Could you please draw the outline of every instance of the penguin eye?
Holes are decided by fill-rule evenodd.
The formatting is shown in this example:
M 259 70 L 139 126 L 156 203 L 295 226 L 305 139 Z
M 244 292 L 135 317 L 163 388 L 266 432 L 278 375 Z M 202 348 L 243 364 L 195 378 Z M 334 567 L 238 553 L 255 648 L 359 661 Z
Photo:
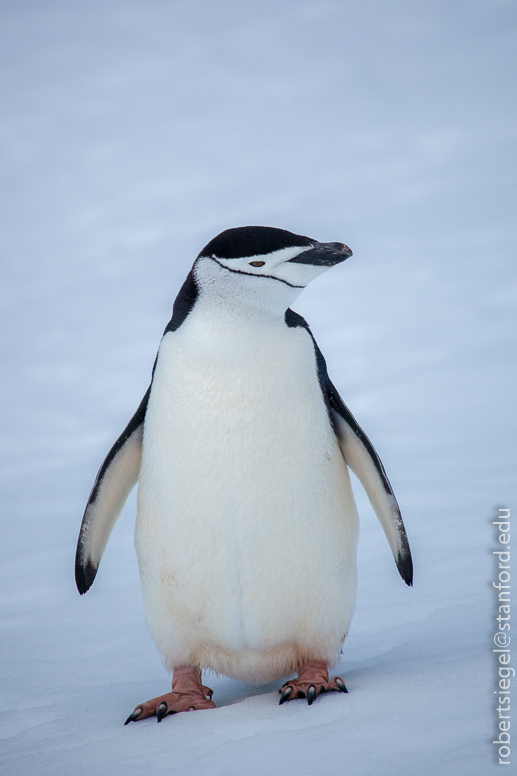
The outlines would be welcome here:
M 263 261 L 252 261 L 254 262 L 250 262 L 250 265 L 255 267 L 259 267 L 264 266 L 265 262 Z

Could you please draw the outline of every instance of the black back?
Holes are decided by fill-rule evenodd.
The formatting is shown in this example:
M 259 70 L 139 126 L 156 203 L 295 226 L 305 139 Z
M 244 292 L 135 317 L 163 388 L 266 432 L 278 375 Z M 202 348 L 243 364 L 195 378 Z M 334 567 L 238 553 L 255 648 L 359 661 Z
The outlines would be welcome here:
M 188 315 L 192 310 L 198 297 L 199 292 L 194 275 L 193 270 L 191 270 L 183 284 L 173 304 L 173 312 L 172 317 L 165 330 L 164 334 L 170 331 L 176 331 L 186 319 Z

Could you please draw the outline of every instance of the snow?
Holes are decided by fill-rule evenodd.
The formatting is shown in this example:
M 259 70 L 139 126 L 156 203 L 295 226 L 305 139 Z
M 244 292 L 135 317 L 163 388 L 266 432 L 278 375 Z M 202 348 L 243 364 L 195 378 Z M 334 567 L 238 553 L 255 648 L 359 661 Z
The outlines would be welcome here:
M 295 1 L 126 0 L 40 3 L 3 1 L 0 11 L 2 173 L 1 387 L 2 469 L 0 762 L 2 774 L 135 774 L 139 773 L 226 774 L 487 774 L 496 771 L 494 676 L 494 508 L 515 503 L 515 234 L 515 6 L 508 0 Z M 327 359 L 330 375 L 382 457 L 402 509 L 415 561 L 415 587 L 408 590 L 399 578 L 382 531 L 355 480 L 362 521 L 357 609 L 339 667 L 351 692 L 278 707 L 277 686 L 252 687 L 221 677 L 207 677 L 219 709 L 123 726 L 122 722 L 138 702 L 167 691 L 169 681 L 144 625 L 132 535 L 136 500 L 131 496 L 111 539 L 93 589 L 81 599 L 74 588 L 73 561 L 80 519 L 97 467 L 147 389 L 153 359 L 176 293 L 199 249 L 221 229 L 248 223 L 266 224 L 352 245 L 354 257 L 313 283 L 294 307 L 307 319 Z

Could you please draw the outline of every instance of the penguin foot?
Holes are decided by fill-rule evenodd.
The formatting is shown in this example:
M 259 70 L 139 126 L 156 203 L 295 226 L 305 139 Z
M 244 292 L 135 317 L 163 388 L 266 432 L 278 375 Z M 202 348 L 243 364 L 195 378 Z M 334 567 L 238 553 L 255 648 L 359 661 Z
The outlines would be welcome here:
M 307 699 L 309 706 L 321 693 L 333 691 L 348 692 L 342 677 L 336 676 L 329 680 L 328 670 L 325 663 L 310 662 L 303 664 L 298 673 L 298 677 L 287 682 L 278 690 L 281 695 L 279 702 L 280 705 L 287 701 L 303 698 Z
M 141 720 L 156 715 L 158 723 L 167 715 L 187 711 L 216 708 L 211 699 L 213 691 L 201 683 L 201 673 L 199 669 L 188 666 L 174 668 L 171 692 L 150 700 L 137 706 L 124 723 L 126 725 L 133 721 Z

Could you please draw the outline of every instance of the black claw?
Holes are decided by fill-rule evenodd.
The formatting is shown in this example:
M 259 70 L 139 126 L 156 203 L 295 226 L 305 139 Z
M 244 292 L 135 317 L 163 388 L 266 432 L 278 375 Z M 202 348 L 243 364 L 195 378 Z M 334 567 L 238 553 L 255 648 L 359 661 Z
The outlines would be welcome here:
M 134 709 L 134 710 L 128 717 L 125 722 L 124 725 L 126 725 L 133 721 L 137 720 L 142 712 L 143 711 L 143 707 L 139 706 Z
M 339 677 L 335 677 L 334 681 L 339 690 L 344 693 L 348 693 L 348 691 L 343 680 Z
M 288 686 L 284 689 L 280 688 L 279 692 L 282 692 L 279 702 L 279 705 L 281 705 L 286 701 L 287 701 L 292 693 L 293 689 L 293 687 L 292 686 Z
M 156 710 L 156 714 L 157 720 L 159 723 L 167 713 L 167 703 L 164 701 L 159 704 L 159 705 Z
M 312 705 L 312 704 L 316 697 L 316 689 L 315 685 L 310 685 L 308 688 L 306 698 L 307 696 L 308 705 Z

